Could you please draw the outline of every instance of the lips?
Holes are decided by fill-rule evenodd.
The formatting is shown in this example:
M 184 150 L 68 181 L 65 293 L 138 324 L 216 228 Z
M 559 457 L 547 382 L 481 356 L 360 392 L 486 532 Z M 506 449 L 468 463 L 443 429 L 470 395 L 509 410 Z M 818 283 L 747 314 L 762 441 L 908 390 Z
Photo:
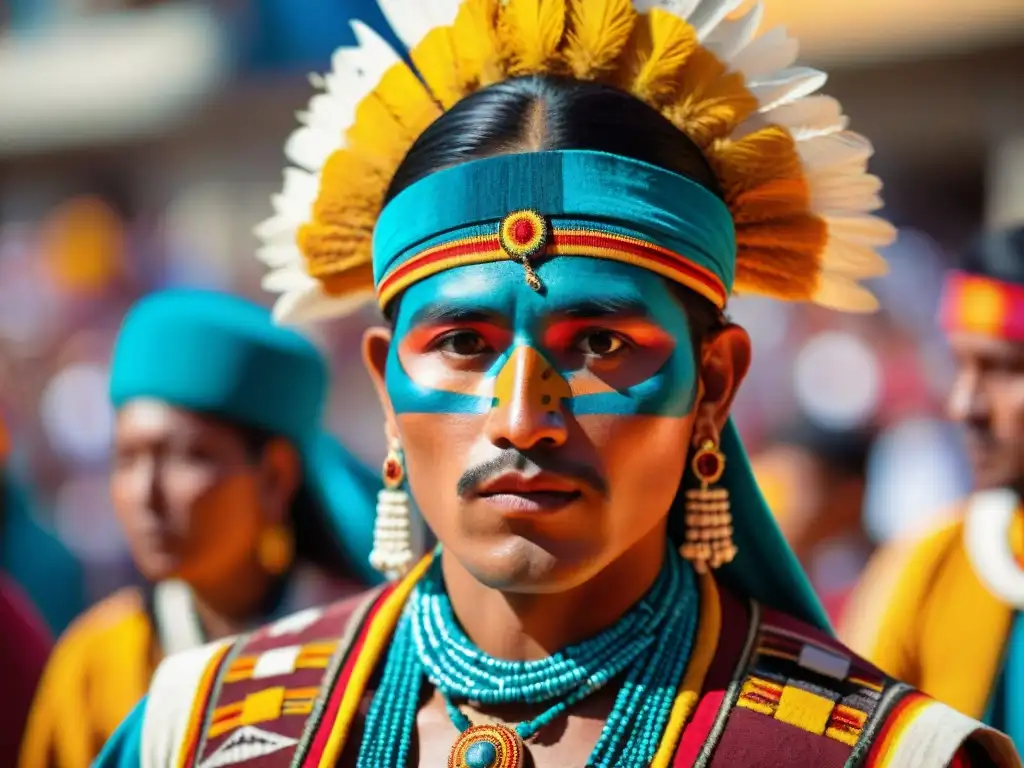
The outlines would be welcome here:
M 475 496 L 509 513 L 530 513 L 555 511 L 573 502 L 582 495 L 579 486 L 571 481 L 556 475 L 545 473 L 530 476 L 514 473 L 509 473 L 492 479 L 482 484 L 475 492 Z

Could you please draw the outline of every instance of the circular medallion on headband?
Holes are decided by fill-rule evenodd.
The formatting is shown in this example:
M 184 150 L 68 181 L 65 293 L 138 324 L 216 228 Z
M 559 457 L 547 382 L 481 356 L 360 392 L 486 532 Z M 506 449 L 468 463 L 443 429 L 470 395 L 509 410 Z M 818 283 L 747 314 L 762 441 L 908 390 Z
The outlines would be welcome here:
M 535 290 L 540 290 L 541 283 L 531 263 L 531 259 L 543 252 L 548 240 L 549 226 L 545 218 L 534 210 L 525 209 L 509 213 L 502 220 L 499 227 L 499 242 L 502 248 L 509 257 L 518 262 L 524 267 L 527 283 Z
M 522 740 L 514 730 L 496 724 L 473 726 L 466 730 L 455 743 L 451 750 L 448 762 L 449 768 L 521 768 L 523 764 L 523 756 L 524 752 Z

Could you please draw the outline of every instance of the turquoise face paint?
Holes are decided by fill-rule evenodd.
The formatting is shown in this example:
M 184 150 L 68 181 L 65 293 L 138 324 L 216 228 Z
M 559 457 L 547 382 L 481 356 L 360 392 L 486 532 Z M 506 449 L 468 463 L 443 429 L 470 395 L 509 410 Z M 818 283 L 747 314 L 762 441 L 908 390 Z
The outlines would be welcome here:
M 485 413 L 493 404 L 496 378 L 517 349 L 525 346 L 539 353 L 568 384 L 572 394 L 560 406 L 574 415 L 592 414 L 685 416 L 692 406 L 697 374 L 687 318 L 667 282 L 652 272 L 628 264 L 575 257 L 549 260 L 538 269 L 545 290 L 539 294 L 526 285 L 522 266 L 506 261 L 462 267 L 443 272 L 410 287 L 401 297 L 386 374 L 387 387 L 396 413 Z M 446 356 L 436 348 L 440 337 L 461 331 L 466 339 L 480 338 L 481 353 L 470 357 Z M 626 344 L 611 355 L 592 354 L 594 333 L 599 334 L 602 351 L 621 336 Z

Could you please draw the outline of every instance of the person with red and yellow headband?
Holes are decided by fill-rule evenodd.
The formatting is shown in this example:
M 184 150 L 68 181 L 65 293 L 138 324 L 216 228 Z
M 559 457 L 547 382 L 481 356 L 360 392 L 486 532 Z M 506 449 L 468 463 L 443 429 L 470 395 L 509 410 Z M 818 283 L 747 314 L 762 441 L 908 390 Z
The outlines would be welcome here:
M 821 607 L 761 498 L 729 409 L 750 360 L 750 339 L 723 315 L 733 289 L 866 312 L 876 304 L 857 279 L 885 270 L 874 247 L 892 237 L 892 227 L 873 217 L 880 182 L 865 173 L 869 144 L 851 132 L 833 99 L 803 99 L 824 81 L 815 70 L 790 69 L 797 46 L 782 32 L 755 37 L 762 6 L 736 16 L 739 0 L 386 0 L 381 6 L 410 51 L 411 65 L 360 24 L 358 48 L 341 50 L 288 149 L 293 162 L 274 217 L 259 228 L 280 322 L 331 316 L 374 298 L 385 318 L 364 335 L 364 362 L 379 392 L 392 451 L 385 464 L 372 563 L 396 579 L 385 589 L 166 661 L 148 696 L 108 745 L 96 768 L 261 767 L 449 768 L 742 766 L 1020 766 L 1005 737 L 879 673 L 835 640 Z M 441 545 L 417 563 L 408 545 L 410 494 Z M 297 667 L 294 650 L 315 639 L 334 646 L 325 671 Z
M 848 606 L 843 636 L 887 672 L 904 679 L 959 710 L 1005 730 L 1020 748 L 1024 745 L 1024 624 L 1019 617 L 1024 604 L 1024 513 L 1020 501 L 1024 492 L 1024 226 L 984 235 L 965 253 L 962 266 L 947 275 L 939 318 L 957 365 L 957 376 L 947 404 L 950 417 L 962 425 L 976 489 L 945 525 L 915 541 L 896 541 L 877 554 Z

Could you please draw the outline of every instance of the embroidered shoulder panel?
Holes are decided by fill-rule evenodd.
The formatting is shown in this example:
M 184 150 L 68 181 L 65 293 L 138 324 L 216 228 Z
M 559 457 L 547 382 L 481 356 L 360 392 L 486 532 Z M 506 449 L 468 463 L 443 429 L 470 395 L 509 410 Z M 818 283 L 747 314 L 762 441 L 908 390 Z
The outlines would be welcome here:
M 746 666 L 731 686 L 732 698 L 722 706 L 731 707 L 724 730 L 707 765 L 719 766 L 762 763 L 764 755 L 775 752 L 786 757 L 781 764 L 813 765 L 819 768 L 846 766 L 858 744 L 890 703 L 885 696 L 900 685 L 824 633 L 771 609 L 762 609 L 753 649 Z
M 712 732 L 699 759 L 689 763 L 676 762 L 675 767 L 722 768 L 729 766 L 814 766 L 820 768 L 915 768 L 950 765 L 964 744 L 970 743 L 990 757 L 992 766 L 1014 768 L 1021 765 L 1006 737 L 891 678 L 828 635 L 783 614 L 764 608 L 754 611 L 757 624 L 751 653 L 725 693 L 718 717 L 725 727 Z
M 216 672 L 205 677 L 206 690 L 197 690 L 193 712 L 192 743 L 183 745 L 181 768 L 226 768 L 243 765 L 247 768 L 286 768 L 295 762 L 307 732 L 311 731 L 352 645 L 352 638 L 378 596 L 378 591 L 324 608 L 310 609 L 284 618 L 236 641 L 219 661 Z

